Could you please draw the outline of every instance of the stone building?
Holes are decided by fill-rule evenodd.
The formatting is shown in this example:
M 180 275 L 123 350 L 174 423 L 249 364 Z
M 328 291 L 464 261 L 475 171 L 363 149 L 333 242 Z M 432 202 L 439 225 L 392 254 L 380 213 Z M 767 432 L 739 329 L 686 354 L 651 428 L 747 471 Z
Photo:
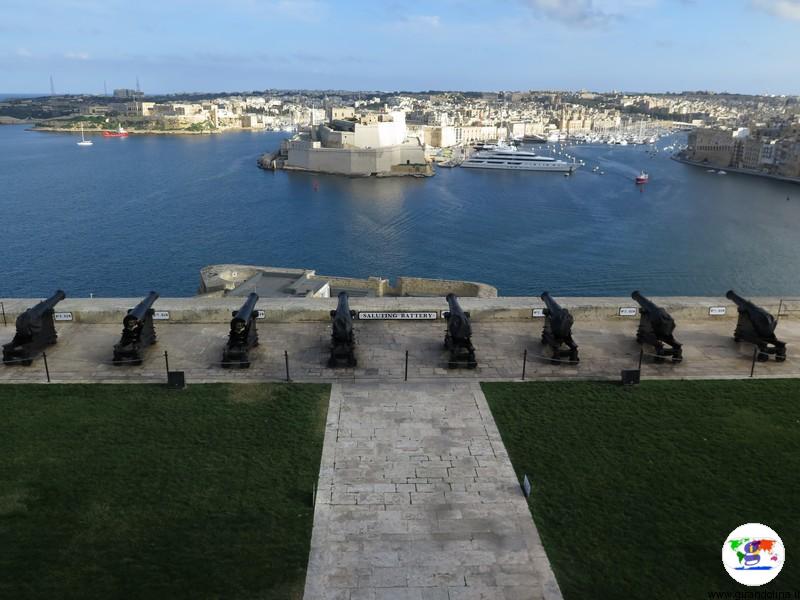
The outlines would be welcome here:
M 733 158 L 734 144 L 731 131 L 717 129 L 699 128 L 689 133 L 686 153 L 689 160 L 700 162 L 705 162 L 718 166 L 730 166 Z
M 286 156 L 282 167 L 288 170 L 299 170 L 356 176 L 412 175 L 423 176 L 432 175 L 432 169 L 425 157 L 424 143 L 419 139 L 408 136 L 404 112 L 367 113 L 347 119 L 335 119 L 283 142 L 282 151 Z

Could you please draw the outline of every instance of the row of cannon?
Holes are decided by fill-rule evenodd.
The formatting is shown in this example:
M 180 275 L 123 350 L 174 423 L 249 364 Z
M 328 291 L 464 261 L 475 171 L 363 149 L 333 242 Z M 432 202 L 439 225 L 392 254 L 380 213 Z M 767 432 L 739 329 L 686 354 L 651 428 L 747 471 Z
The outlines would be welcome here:
M 18 315 L 14 339 L 3 346 L 3 362 L 8 365 L 15 364 L 30 365 L 35 357 L 57 341 L 54 319 L 54 307 L 67 296 L 60 289 L 54 295 Z M 786 344 L 775 337 L 777 319 L 766 310 L 743 298 L 731 290 L 725 296 L 737 305 L 738 319 L 733 337 L 736 342 L 744 341 L 756 345 L 756 360 L 765 361 L 773 354 L 778 362 L 786 359 Z M 153 317 L 155 312 L 152 306 L 159 296 L 154 290 L 124 316 L 120 341 L 113 348 L 112 363 L 116 365 L 142 365 L 145 349 L 157 342 Z M 641 307 L 636 339 L 639 344 L 653 347 L 655 360 L 659 362 L 669 359 L 675 363 L 682 361 L 682 345 L 674 337 L 675 321 L 666 310 L 649 300 L 637 290 L 630 295 Z M 547 291 L 540 295 L 545 304 L 541 343 L 551 349 L 550 360 L 555 364 L 575 364 L 579 363 L 578 346 L 572 337 L 573 315 L 556 302 Z M 258 345 L 257 317 L 256 304 L 260 297 L 252 292 L 239 310 L 233 311 L 227 343 L 223 350 L 221 366 L 245 368 L 250 366 L 249 351 Z M 446 324 L 444 347 L 449 353 L 448 368 L 475 368 L 477 364 L 472 338 L 471 315 L 462 309 L 455 294 L 446 295 L 449 310 L 444 313 Z M 330 353 L 327 365 L 332 368 L 340 366 L 356 367 L 354 324 L 356 313 L 349 308 L 348 293 L 340 292 L 337 307 L 329 313 L 332 321 Z
M 760 362 L 767 361 L 770 355 L 774 355 L 776 361 L 783 362 L 786 358 L 786 343 L 778 340 L 775 334 L 777 320 L 771 313 L 738 295 L 732 289 L 725 294 L 727 298 L 737 304 L 738 318 L 733 337 L 735 342 L 747 342 L 755 345 L 757 349 L 756 358 Z M 648 299 L 637 290 L 630 295 L 640 305 L 640 319 L 636 336 L 636 342 L 643 346 L 651 346 L 654 350 L 655 362 L 661 362 L 670 358 L 673 363 L 680 363 L 683 357 L 682 344 L 675 339 L 674 334 L 676 326 L 674 319 L 666 310 Z M 544 310 L 545 319 L 541 342 L 551 348 L 553 362 L 578 363 L 578 348 L 572 337 L 571 331 L 574 320 L 569 311 L 559 306 L 547 291 L 540 295 L 546 306 Z

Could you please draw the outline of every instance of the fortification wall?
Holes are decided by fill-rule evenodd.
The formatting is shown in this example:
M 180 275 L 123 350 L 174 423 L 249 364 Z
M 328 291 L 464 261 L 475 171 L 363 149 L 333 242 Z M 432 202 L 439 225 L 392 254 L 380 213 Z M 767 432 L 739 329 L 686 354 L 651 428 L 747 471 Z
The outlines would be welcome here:
M 243 298 L 159 298 L 154 305 L 155 310 L 169 313 L 169 323 L 224 323 L 230 320 L 232 311 L 237 310 L 243 302 Z M 330 320 L 329 311 L 336 307 L 337 298 L 265 298 L 258 301 L 257 309 L 265 311 L 265 322 L 287 323 L 315 321 L 326 322 Z M 466 298 L 460 298 L 461 307 L 470 312 L 474 321 L 525 321 L 533 319 L 532 310 L 545 306 L 538 297 Z M 68 298 L 58 304 L 55 311 L 69 314 L 74 322 L 98 324 L 120 324 L 126 311 L 140 302 L 140 298 Z M 724 297 L 652 297 L 651 300 L 664 307 L 678 321 L 703 322 L 737 318 L 736 306 Z M 576 321 L 613 322 L 638 319 L 638 310 L 625 316 L 620 315 L 620 308 L 637 308 L 636 302 L 625 297 L 556 297 L 558 303 L 571 311 Z M 358 311 L 393 312 L 438 312 L 440 316 L 448 308 L 444 297 L 355 297 L 350 300 L 351 309 Z M 748 298 L 783 319 L 800 320 L 800 300 L 785 300 L 775 297 Z M 42 298 L 27 299 L 0 299 L 8 324 L 12 325 L 19 314 Z M 711 310 L 725 307 L 725 314 L 712 314 Z
M 290 147 L 284 168 L 338 174 L 367 176 L 378 173 L 384 174 L 391 173 L 393 165 L 409 164 L 425 164 L 424 153 L 422 146 L 408 144 L 388 147 L 369 149 L 313 148 Z

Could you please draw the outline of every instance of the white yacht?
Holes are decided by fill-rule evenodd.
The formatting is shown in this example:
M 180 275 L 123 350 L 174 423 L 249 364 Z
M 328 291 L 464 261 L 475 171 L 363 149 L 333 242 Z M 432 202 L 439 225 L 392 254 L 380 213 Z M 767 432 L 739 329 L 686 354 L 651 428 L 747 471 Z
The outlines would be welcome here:
M 551 157 L 539 156 L 533 152 L 525 151 L 518 151 L 498 150 L 494 151 L 479 152 L 461 163 L 461 167 L 493 169 L 563 172 L 571 173 L 579 167 L 575 162 L 571 163 Z
M 83 125 L 81 125 L 81 138 L 82 138 L 80 142 L 77 142 L 77 145 L 82 146 L 92 146 L 93 144 L 94 143 L 90 140 L 85 140 Z

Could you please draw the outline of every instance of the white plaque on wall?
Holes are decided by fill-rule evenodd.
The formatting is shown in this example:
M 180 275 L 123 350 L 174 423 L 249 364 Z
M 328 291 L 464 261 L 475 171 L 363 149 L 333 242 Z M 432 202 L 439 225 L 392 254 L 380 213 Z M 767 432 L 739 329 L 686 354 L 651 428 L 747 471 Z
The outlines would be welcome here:
M 358 320 L 435 320 L 438 316 L 436 312 L 430 311 L 411 312 L 401 311 L 390 311 L 386 312 L 370 311 L 358 312 Z

